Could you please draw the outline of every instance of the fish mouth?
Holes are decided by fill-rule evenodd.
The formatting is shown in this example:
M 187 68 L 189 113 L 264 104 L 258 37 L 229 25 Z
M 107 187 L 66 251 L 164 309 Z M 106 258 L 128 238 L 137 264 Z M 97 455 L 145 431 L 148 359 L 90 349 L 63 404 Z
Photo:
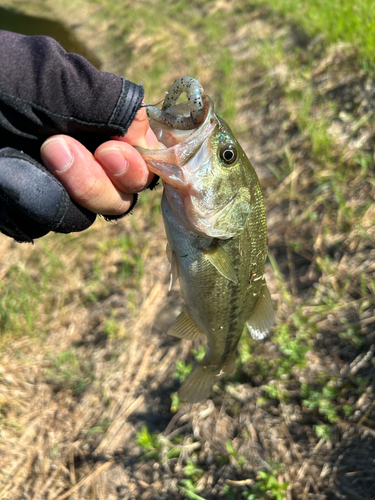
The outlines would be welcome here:
M 150 150 L 137 147 L 136 149 L 140 152 L 150 171 L 156 174 L 168 185 L 176 189 L 187 191 L 191 186 L 189 177 L 183 168 L 189 161 L 193 157 L 198 154 L 204 143 L 208 141 L 211 136 L 213 131 L 217 124 L 217 119 L 214 113 L 214 106 L 212 100 L 207 96 L 202 96 L 204 108 L 204 119 L 202 123 L 197 129 L 180 131 L 182 130 L 171 129 L 156 122 L 151 121 L 150 126 L 159 140 L 158 149 Z M 186 102 L 168 109 L 168 112 L 185 115 L 187 112 Z M 201 165 L 206 158 L 200 158 Z

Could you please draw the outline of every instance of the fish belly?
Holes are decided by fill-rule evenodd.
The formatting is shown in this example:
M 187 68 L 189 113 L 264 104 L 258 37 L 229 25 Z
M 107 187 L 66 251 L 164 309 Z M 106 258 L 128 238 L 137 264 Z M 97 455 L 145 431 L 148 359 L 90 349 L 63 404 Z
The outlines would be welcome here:
M 240 260 L 247 257 L 240 254 L 238 238 L 225 242 L 225 250 L 228 254 L 238 275 L 238 283 L 231 282 L 217 271 L 201 250 L 208 250 L 213 242 L 213 238 L 205 238 L 191 231 L 177 218 L 169 204 L 167 197 L 163 195 L 162 208 L 167 237 L 171 249 L 175 254 L 178 265 L 178 275 L 181 293 L 185 301 L 188 312 L 201 331 L 208 338 L 208 348 L 206 356 L 202 364 L 221 370 L 236 348 L 252 305 L 256 300 L 247 290 L 249 279 L 242 270 L 247 266 Z

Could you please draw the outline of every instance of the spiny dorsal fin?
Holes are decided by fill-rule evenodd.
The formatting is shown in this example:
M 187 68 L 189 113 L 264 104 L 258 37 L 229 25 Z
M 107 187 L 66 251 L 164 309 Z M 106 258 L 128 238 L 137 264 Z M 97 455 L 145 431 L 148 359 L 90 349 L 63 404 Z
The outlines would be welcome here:
M 180 338 L 192 340 L 198 339 L 202 334 L 202 333 L 194 321 L 185 307 L 178 316 L 173 324 L 170 328 L 167 333 L 170 335 Z
M 212 249 L 206 250 L 201 250 L 202 252 L 215 268 L 225 277 L 229 280 L 237 283 L 238 281 L 235 270 L 231 261 L 228 255 L 222 247 L 217 243 L 216 243 Z
M 260 340 L 266 337 L 274 323 L 275 319 L 273 306 L 271 296 L 266 284 L 264 284 L 260 291 L 259 297 L 255 305 L 247 322 L 247 329 L 254 339 Z

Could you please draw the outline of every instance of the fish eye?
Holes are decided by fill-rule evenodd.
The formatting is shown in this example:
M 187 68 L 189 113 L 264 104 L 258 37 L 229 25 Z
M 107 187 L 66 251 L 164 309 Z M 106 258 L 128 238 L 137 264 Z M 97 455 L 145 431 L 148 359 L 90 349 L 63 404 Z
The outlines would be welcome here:
M 226 164 L 230 164 L 234 163 L 237 157 L 237 151 L 234 145 L 230 144 L 222 147 L 220 151 L 220 157 Z

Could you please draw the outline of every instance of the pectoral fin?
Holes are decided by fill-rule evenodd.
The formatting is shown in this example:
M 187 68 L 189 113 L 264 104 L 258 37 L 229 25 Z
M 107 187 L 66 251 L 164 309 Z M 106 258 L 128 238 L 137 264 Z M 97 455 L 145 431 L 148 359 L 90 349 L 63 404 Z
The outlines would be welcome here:
M 201 251 L 210 262 L 224 277 L 233 282 L 237 283 L 238 281 L 235 270 L 231 261 L 228 255 L 222 247 L 217 243 L 216 243 L 212 249 L 206 250 Z
M 172 288 L 178 277 L 178 264 L 175 252 L 171 250 L 169 244 L 167 244 L 166 251 L 168 259 L 171 265 L 170 280 L 169 290 L 168 291 L 170 292 Z
M 170 335 L 180 338 L 192 340 L 195 340 L 201 337 L 202 333 L 190 315 L 186 308 L 184 308 L 176 319 L 172 326 L 170 328 L 167 333 Z
M 249 332 L 254 339 L 260 340 L 266 337 L 275 321 L 274 310 L 270 293 L 266 285 L 264 285 L 261 290 L 259 297 L 255 305 L 247 322 L 247 327 Z

